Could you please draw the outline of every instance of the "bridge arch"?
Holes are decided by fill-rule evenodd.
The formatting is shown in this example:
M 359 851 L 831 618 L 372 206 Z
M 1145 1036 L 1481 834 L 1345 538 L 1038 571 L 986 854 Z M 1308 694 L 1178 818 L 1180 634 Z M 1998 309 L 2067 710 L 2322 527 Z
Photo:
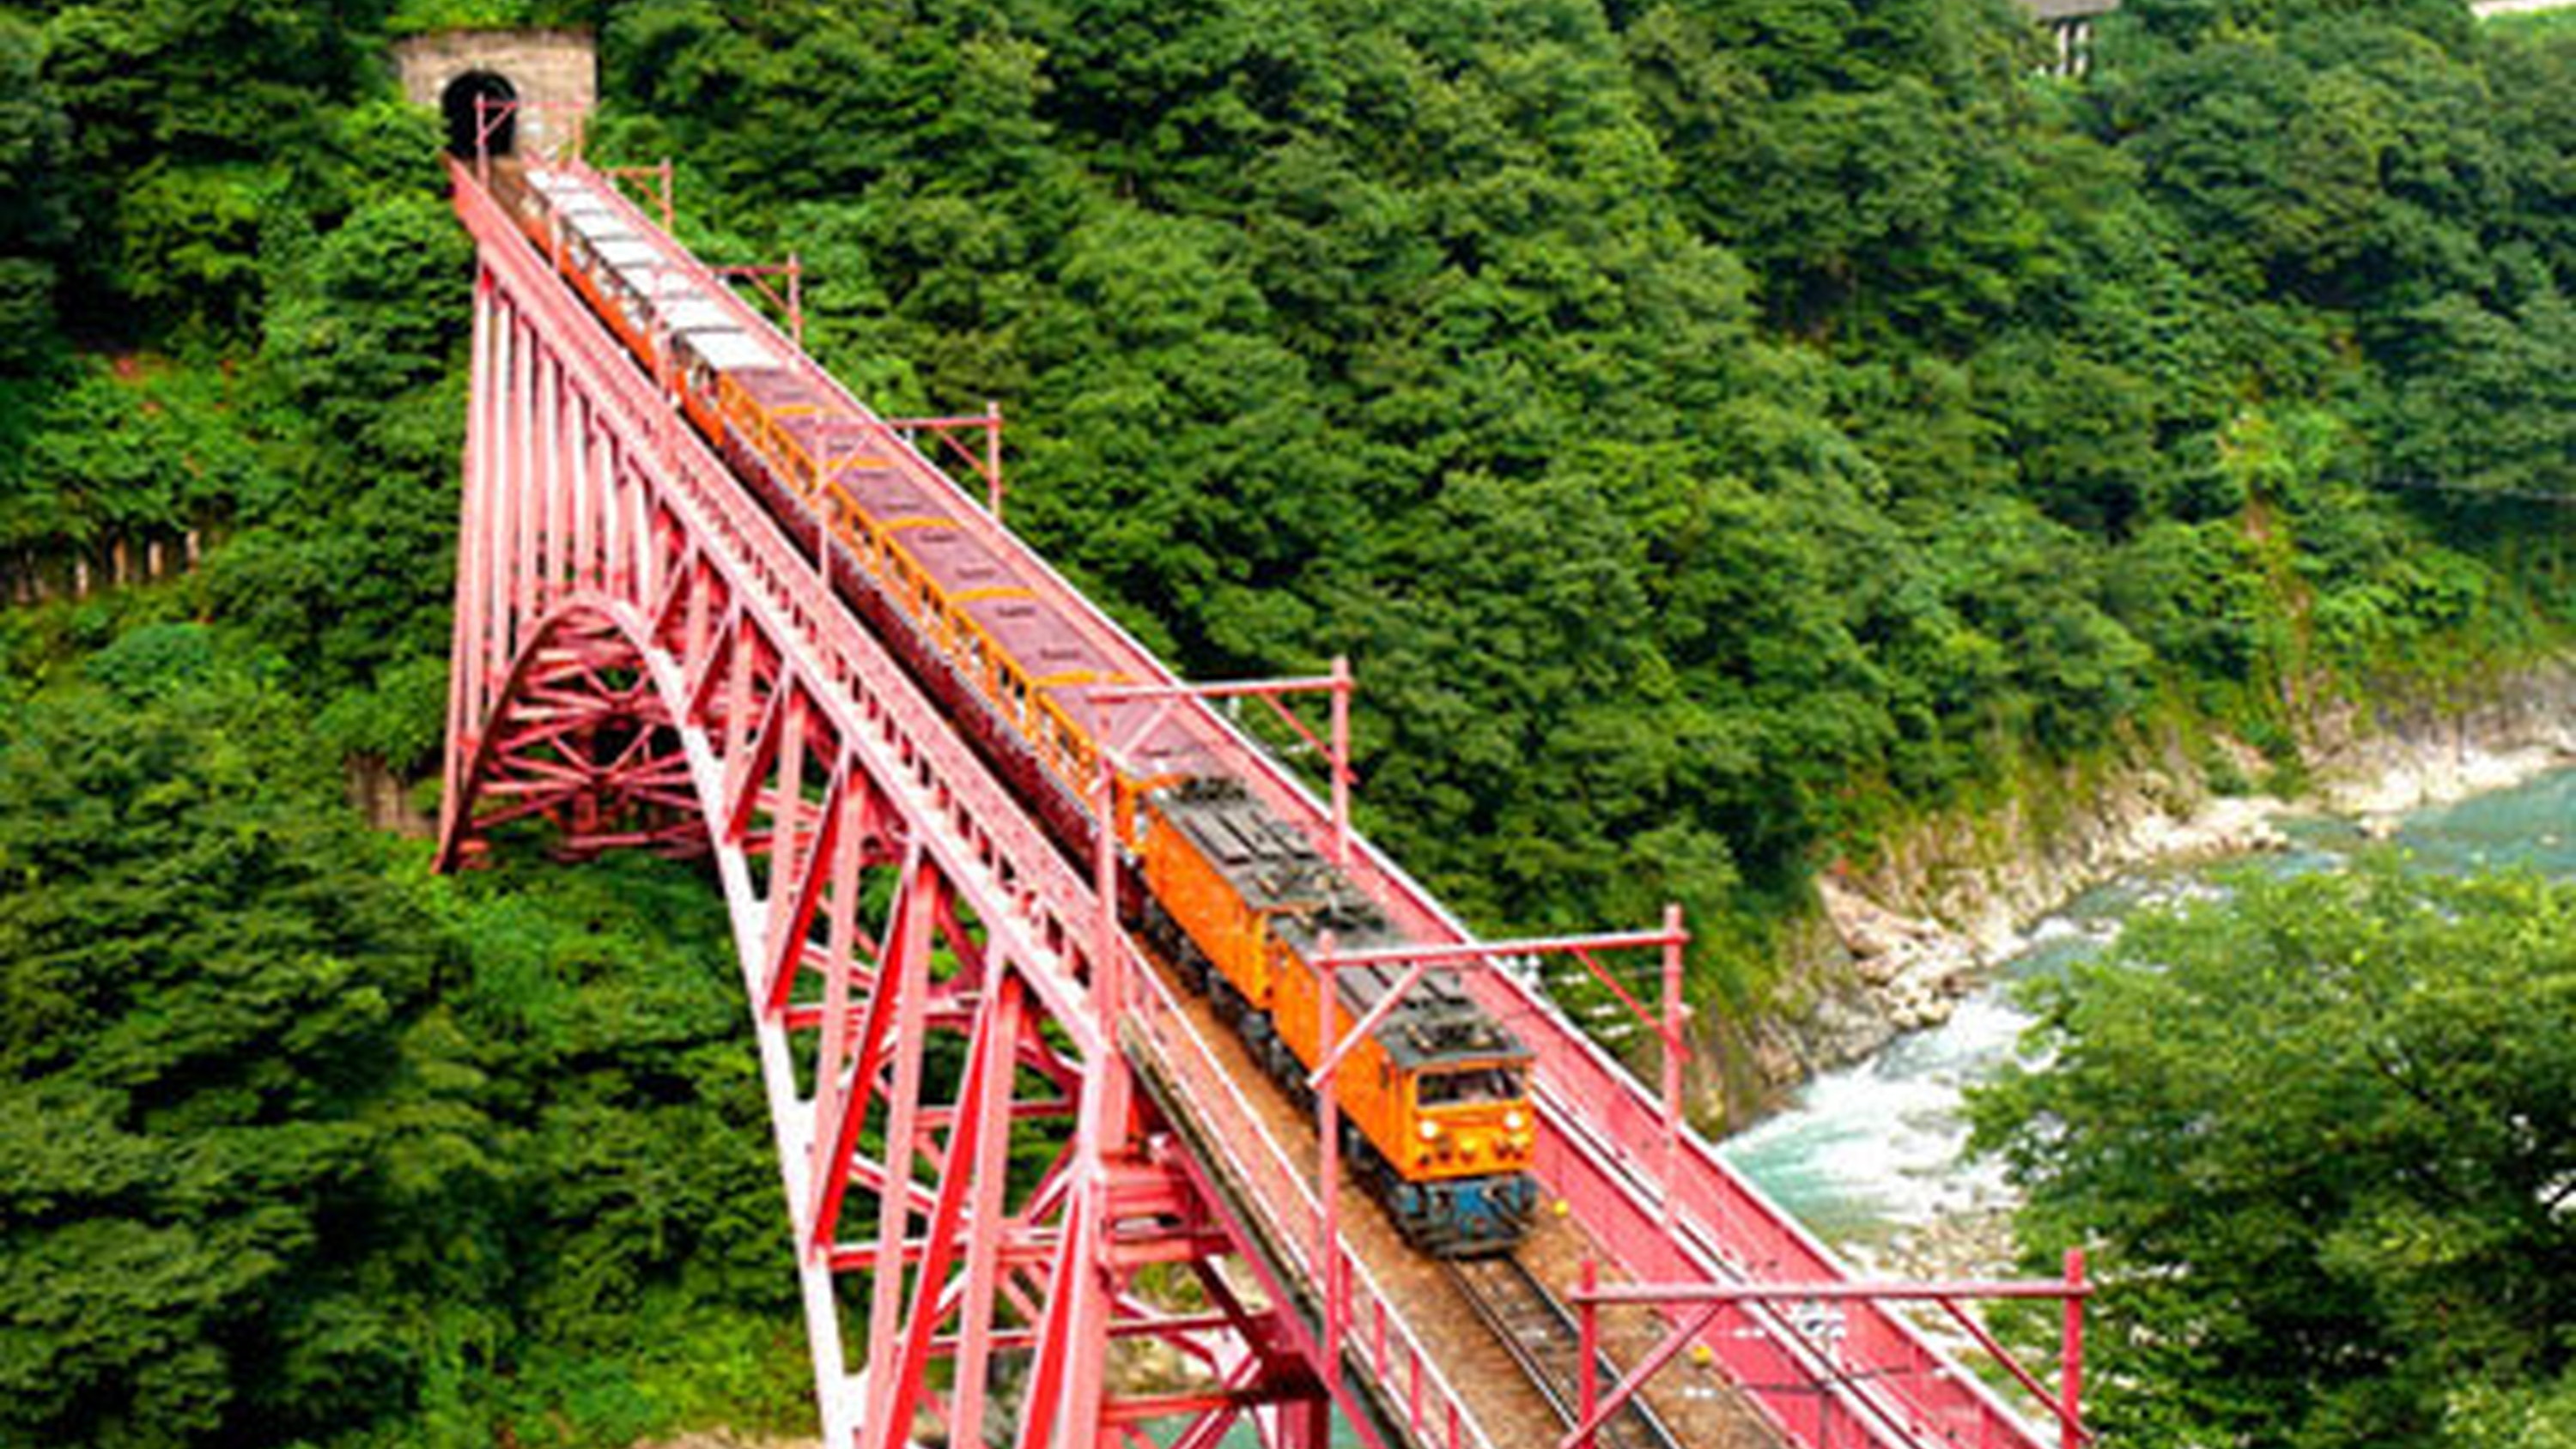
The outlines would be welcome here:
M 1083 990 L 1078 937 L 1094 915 L 1066 863 L 992 802 L 999 788 L 937 724 L 931 706 L 835 604 L 787 540 L 692 435 L 674 429 L 662 396 L 549 272 L 465 168 L 457 168 L 461 212 L 485 259 L 476 294 L 439 864 L 456 869 L 551 825 L 551 850 L 573 859 L 628 847 L 705 860 L 725 896 L 786 1195 L 826 1443 L 892 1449 L 932 1424 L 955 1443 L 983 1443 L 1006 1352 L 1029 1355 L 1016 1413 L 1019 1449 L 1097 1442 L 1112 1340 L 1157 1337 L 1262 1404 L 1315 1405 L 1318 1389 L 1275 1325 L 1283 1287 L 1246 1309 L 1205 1257 L 1210 1226 L 1172 1191 L 1110 1193 L 1112 1153 L 1132 1113 Z M 1176 1315 L 1127 1291 L 1140 1224 L 1179 1238 L 1219 1312 Z
M 461 865 L 490 847 L 490 833 L 526 819 L 552 824 L 556 854 L 579 860 L 619 847 L 651 848 L 674 857 L 703 857 L 712 846 L 707 823 L 715 809 L 689 770 L 669 702 L 670 685 L 658 678 L 650 660 L 646 628 L 631 606 L 602 593 L 575 593 L 553 603 L 536 620 L 502 681 L 497 700 L 450 783 L 460 794 L 441 834 L 442 865 Z M 503 802 L 485 798 L 497 782 L 509 795 Z

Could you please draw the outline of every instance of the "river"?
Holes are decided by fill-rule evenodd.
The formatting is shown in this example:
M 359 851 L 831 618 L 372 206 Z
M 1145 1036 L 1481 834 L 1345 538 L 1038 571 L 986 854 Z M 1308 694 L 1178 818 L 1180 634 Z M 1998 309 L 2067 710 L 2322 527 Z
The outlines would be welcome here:
M 2135 912 L 2217 891 L 2224 865 L 2140 872 L 2085 894 L 2029 931 L 2025 948 L 1970 994 L 1946 1024 L 1898 1039 L 1870 1060 L 1816 1078 L 1800 1091 L 1791 1107 L 1724 1143 L 1723 1155 L 1823 1239 L 1866 1271 L 1991 1272 L 2006 1267 L 2001 1218 L 2012 1200 L 1995 1164 L 1964 1162 L 1963 1090 L 2010 1061 L 2029 1018 L 2013 1004 L 2016 984 L 2104 950 Z M 2456 870 L 2524 866 L 2561 878 L 2576 878 L 2576 769 L 2567 769 L 2506 789 L 2402 817 L 2390 842 L 2422 870 Z M 2291 848 L 2232 865 L 2281 872 L 2332 868 L 2369 843 L 2349 821 L 2320 816 L 2282 820 Z

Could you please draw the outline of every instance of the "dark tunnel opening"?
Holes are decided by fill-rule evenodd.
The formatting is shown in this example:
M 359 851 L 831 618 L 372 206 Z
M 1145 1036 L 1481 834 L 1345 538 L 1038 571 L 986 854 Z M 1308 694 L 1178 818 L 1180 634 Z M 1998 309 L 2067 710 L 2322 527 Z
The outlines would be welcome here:
M 483 135 L 483 149 L 493 156 L 509 156 L 514 148 L 517 116 L 515 110 L 498 108 L 518 100 L 515 88 L 503 77 L 487 71 L 470 71 L 459 76 L 446 87 L 441 100 L 451 155 L 471 161 L 477 154 L 478 128 Z M 490 103 L 478 111 L 478 100 Z

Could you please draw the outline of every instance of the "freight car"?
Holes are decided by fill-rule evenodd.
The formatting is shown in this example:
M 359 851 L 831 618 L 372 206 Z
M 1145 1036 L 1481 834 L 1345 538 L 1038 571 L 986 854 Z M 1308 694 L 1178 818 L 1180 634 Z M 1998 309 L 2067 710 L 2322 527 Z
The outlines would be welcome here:
M 1299 1099 L 1324 1043 L 1324 985 L 1313 964 L 1328 933 L 1344 951 L 1400 944 L 1400 936 L 1367 896 L 1244 785 L 1213 767 L 1118 778 L 1106 821 L 1084 799 L 1099 770 L 1098 711 L 1085 690 L 1121 680 L 1110 657 L 1049 617 L 1047 604 L 977 534 L 957 526 L 925 470 L 900 464 L 884 424 L 824 392 L 764 334 L 747 328 L 584 170 L 496 166 L 492 183 L 528 237 L 786 528 L 835 551 L 834 586 L 954 719 L 1071 857 L 1084 859 L 1102 827 L 1116 833 L 1127 882 L 1119 903 L 1131 926 L 1240 1032 L 1256 1059 Z M 1506 1250 L 1533 1216 L 1535 1121 L 1527 1090 L 1528 1047 L 1464 993 L 1454 973 L 1431 972 L 1343 1059 L 1334 1083 L 1351 1157 L 1409 1240 L 1428 1252 L 1457 1257 Z M 1355 966 L 1332 975 L 1334 1038 L 1344 1035 L 1395 985 L 1395 970 Z

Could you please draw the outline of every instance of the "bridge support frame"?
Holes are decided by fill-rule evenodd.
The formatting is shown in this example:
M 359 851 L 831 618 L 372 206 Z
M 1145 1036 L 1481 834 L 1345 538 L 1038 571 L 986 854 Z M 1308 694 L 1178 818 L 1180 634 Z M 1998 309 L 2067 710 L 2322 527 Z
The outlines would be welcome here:
M 1842 1302 L 1933 1302 L 2046 1408 L 2058 1425 L 2060 1449 L 2080 1449 L 2095 1437 L 2082 1425 L 2083 1305 L 2093 1290 L 2086 1277 L 2084 1252 L 2078 1247 L 2065 1253 L 2063 1279 L 1935 1282 L 1808 1282 L 1648 1284 L 1601 1287 L 1595 1263 L 1585 1262 L 1581 1289 L 1573 1295 L 1580 1321 L 1582 1365 L 1577 1423 L 1560 1441 L 1556 1449 L 1595 1449 L 1599 1432 L 1648 1381 L 1712 1325 L 1719 1313 L 1730 1306 L 1752 1303 L 1815 1305 Z M 1961 1305 L 1964 1300 L 2055 1300 L 2062 1303 L 2059 1388 L 2053 1392 Z M 1596 1373 L 1601 1308 L 1614 1305 L 1647 1305 L 1663 1312 L 1673 1327 L 1605 1396 L 1600 1392 Z
M 925 1431 L 979 1443 L 1010 1391 L 1022 1449 L 1086 1449 L 1176 1421 L 1184 1442 L 1209 1443 L 1247 1413 L 1289 1433 L 1326 1391 L 1281 1325 L 1281 1298 L 1239 1289 L 1238 1246 L 1150 1117 L 1102 1092 L 1118 1053 L 1089 1002 L 1091 898 L 884 652 L 822 593 L 817 572 L 690 434 L 672 427 L 656 387 L 565 291 L 462 165 L 458 208 L 483 246 L 477 289 L 439 866 L 465 869 L 524 839 L 570 859 L 638 848 L 708 861 L 728 904 L 788 1201 L 826 1443 L 894 1449 Z M 1138 1397 L 1114 1380 L 1125 1346 L 1151 1339 L 1167 1344 L 1207 1390 Z M 1219 1312 L 1180 1311 L 1137 1291 L 1139 1274 L 1159 1264 L 1183 1273 Z
M 667 392 L 591 316 L 466 165 L 452 165 L 458 213 L 481 247 L 441 864 L 456 869 L 549 823 L 566 854 L 640 845 L 705 856 L 726 892 L 791 1214 L 827 1442 L 893 1449 L 925 1421 L 959 1439 L 1016 1366 L 1020 1449 L 1102 1444 L 1134 1433 L 1139 1402 L 1117 1393 L 1110 1354 L 1141 1337 L 1162 1339 L 1225 1390 L 1154 1400 L 1193 1405 L 1183 1442 L 1211 1443 L 1225 1416 L 1255 1415 L 1275 1445 L 1321 1416 L 1279 1406 L 1322 1394 L 1373 1449 L 1406 1443 L 1477 1449 L 1491 1442 L 1397 1292 L 1327 1232 L 1305 1157 L 1267 1127 L 1185 1006 L 1103 921 L 1103 897 L 1069 865 L 834 594 L 856 580 L 821 529 L 791 540 L 672 409 Z M 1470 991 L 1527 1029 L 1539 1068 L 1537 1173 L 1594 1242 L 1634 1278 L 1832 1277 L 1833 1261 L 1516 976 L 1480 971 Z M 1982 1383 L 1955 1374 L 1907 1321 L 1855 1304 L 1848 1345 L 1866 1376 L 1823 1363 L 1766 1305 L 1748 1304 L 1740 1326 L 1701 1341 L 1777 1429 L 1800 1444 L 1864 1441 L 1888 1449 L 2030 1440 Z M 1348 836 L 1345 771 L 1329 812 L 1290 771 L 1196 701 L 1172 701 L 1183 735 L 1321 837 L 1416 940 L 1462 942 L 1465 930 L 1401 870 Z M 896 465 L 933 490 L 955 486 L 576 156 L 549 169 L 606 204 L 837 408 L 884 431 Z M 1136 679 L 1171 682 L 1163 667 L 971 505 L 953 515 Z M 1171 1313 L 1133 1292 L 1138 1272 L 1161 1263 L 1195 1275 L 1224 1313 Z M 1312 1286 L 1333 1279 L 1345 1331 L 1336 1354 L 1320 1343 Z M 841 891 L 842 841 L 874 830 L 855 891 Z M 870 1364 L 854 1373 L 843 1348 L 845 1319 L 864 1323 Z M 869 1152 L 837 1153 L 854 1101 Z M 1007 1135 L 1009 1171 L 978 1174 L 974 1164 Z M 831 1193 L 844 1195 L 835 1233 L 811 1230 Z M 862 1072 L 872 1012 L 885 1044 Z M 990 1318 L 960 1309 L 990 1290 Z M 1105 978 L 1126 1010 L 1102 1012 Z M 1112 1083 L 1144 1089 L 1113 1106 Z

